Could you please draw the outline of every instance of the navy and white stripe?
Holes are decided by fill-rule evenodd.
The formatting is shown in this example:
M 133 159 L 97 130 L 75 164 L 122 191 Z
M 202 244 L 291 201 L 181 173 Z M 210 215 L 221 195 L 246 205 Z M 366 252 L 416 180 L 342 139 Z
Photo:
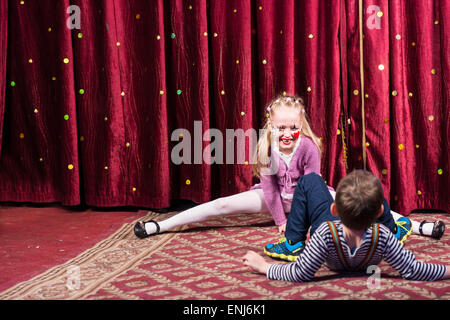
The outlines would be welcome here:
M 319 227 L 306 245 L 304 250 L 295 262 L 287 264 L 271 264 L 266 275 L 269 279 L 296 282 L 303 282 L 312 280 L 318 269 L 325 263 L 330 269 L 340 271 L 347 271 L 341 263 L 336 252 L 331 232 L 326 222 Z M 372 265 L 378 265 L 383 258 L 390 265 L 398 271 L 403 278 L 410 280 L 433 281 L 442 279 L 446 271 L 446 266 L 417 261 L 414 255 L 401 244 L 387 227 L 380 225 L 379 232 L 379 240 L 378 245 L 372 257 L 364 267 Z M 370 248 L 372 235 L 372 227 L 367 230 L 363 241 L 359 247 L 352 253 L 344 238 L 342 224 L 339 220 L 335 224 L 339 234 L 343 251 L 347 261 L 351 267 L 357 266 L 366 258 L 367 252 Z

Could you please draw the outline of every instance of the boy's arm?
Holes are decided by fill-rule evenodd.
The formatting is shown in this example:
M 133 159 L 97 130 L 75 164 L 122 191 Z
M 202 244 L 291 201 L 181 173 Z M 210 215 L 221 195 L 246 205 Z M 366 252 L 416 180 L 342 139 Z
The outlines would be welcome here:
M 328 254 L 328 248 L 324 240 L 320 235 L 319 228 L 313 235 L 310 240 L 306 245 L 304 250 L 297 258 L 296 262 L 285 264 L 271 264 L 269 265 L 266 273 L 268 278 L 272 280 L 279 280 L 295 282 L 303 282 L 312 280 L 315 274 L 325 261 Z
M 267 271 L 270 265 L 262 256 L 253 251 L 248 251 L 245 256 L 244 255 L 242 259 L 244 264 L 250 267 L 254 270 L 258 272 L 263 274 L 267 274 Z
M 416 259 L 412 252 L 404 248 L 402 244 L 396 239 L 393 233 L 388 232 L 386 247 L 383 256 L 386 262 L 398 271 L 402 277 L 409 280 L 428 281 L 435 281 L 450 278 L 450 268 L 444 265 L 428 263 L 416 260 Z
M 441 279 L 450 279 L 450 266 L 447 265 L 446 267 L 446 271 L 443 278 Z

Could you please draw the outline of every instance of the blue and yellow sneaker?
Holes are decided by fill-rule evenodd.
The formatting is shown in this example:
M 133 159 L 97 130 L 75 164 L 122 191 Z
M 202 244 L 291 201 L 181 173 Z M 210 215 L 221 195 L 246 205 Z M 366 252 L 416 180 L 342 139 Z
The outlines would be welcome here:
M 274 243 L 270 243 L 265 246 L 264 252 L 271 257 L 293 262 L 297 259 L 298 255 L 303 251 L 304 247 L 304 242 L 299 242 L 294 244 L 290 241 L 285 238 L 281 238 L 278 242 Z
M 397 231 L 396 232 L 395 236 L 403 245 L 407 238 L 412 232 L 412 224 L 410 220 L 406 217 L 402 217 L 395 221 Z

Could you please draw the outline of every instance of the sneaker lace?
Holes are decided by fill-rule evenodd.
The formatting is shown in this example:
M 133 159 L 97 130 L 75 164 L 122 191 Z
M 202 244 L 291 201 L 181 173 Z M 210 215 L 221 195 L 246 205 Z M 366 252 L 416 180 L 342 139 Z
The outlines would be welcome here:
M 396 221 L 397 226 L 401 227 L 403 229 L 408 233 L 412 230 L 407 229 L 404 225 L 408 222 L 404 221 Z

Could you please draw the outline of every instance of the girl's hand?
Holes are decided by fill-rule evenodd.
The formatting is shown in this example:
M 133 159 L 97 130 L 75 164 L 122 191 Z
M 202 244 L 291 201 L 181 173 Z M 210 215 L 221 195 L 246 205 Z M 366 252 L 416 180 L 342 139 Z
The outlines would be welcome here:
M 286 230 L 286 223 L 283 224 L 279 226 L 278 225 L 278 230 L 280 234 L 284 234 L 284 233 Z
M 248 251 L 244 257 L 242 258 L 245 265 L 250 267 L 254 270 L 258 272 L 263 274 L 267 274 L 270 264 L 265 261 L 263 257 L 253 251 Z

